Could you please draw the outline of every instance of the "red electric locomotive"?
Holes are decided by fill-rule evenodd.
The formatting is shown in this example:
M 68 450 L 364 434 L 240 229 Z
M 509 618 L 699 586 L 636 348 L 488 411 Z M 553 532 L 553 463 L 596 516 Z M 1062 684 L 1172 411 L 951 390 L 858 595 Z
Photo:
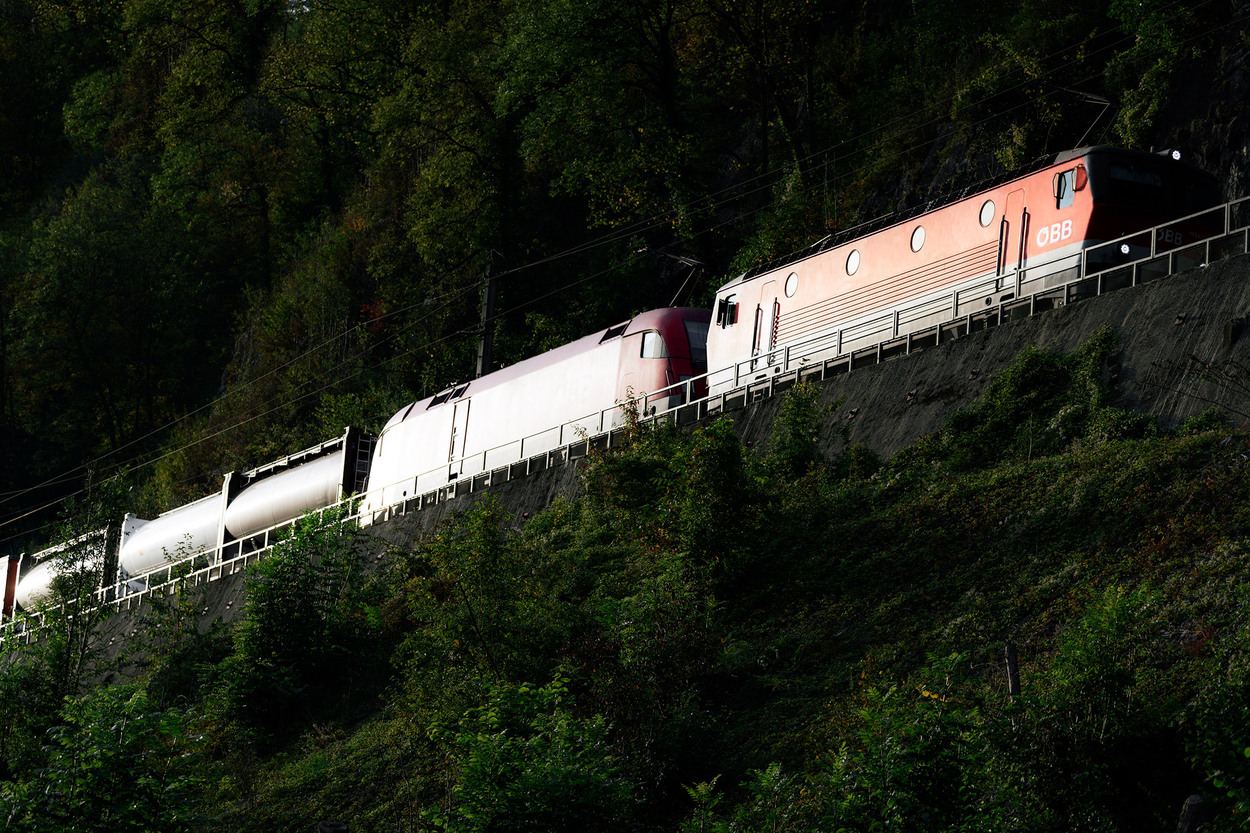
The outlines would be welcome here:
M 743 362 L 749 379 L 778 369 L 788 348 L 808 357 L 838 355 L 919 331 L 1077 278 L 1084 249 L 1216 205 L 1221 199 L 1214 178 L 1175 156 L 1093 147 L 1065 152 L 1041 169 L 875 232 L 841 242 L 828 241 L 780 266 L 746 273 L 720 288 L 707 348 L 713 393 L 742 382 Z M 1097 252 L 1097 257 L 1129 259 L 1149 253 L 1149 237 L 1111 253 Z M 1155 246 L 1159 251 L 1186 242 L 1183 231 L 1170 230 Z

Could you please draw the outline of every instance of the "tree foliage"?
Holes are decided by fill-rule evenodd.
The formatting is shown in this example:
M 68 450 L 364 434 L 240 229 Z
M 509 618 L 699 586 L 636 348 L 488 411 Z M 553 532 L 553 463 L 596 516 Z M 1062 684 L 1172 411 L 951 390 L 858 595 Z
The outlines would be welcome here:
M 1004 831 L 1156 829 L 1171 824 L 1188 794 L 1205 794 L 1215 830 L 1239 830 L 1246 820 L 1246 620 L 1240 578 L 1248 566 L 1245 438 L 1211 421 L 1176 434 L 1105 431 L 1130 419 L 1112 406 L 1100 371 L 1114 343 L 1103 333 L 1070 356 L 1027 351 L 939 434 L 878 465 L 842 440 L 817 390 L 796 385 L 778 410 L 773 445 L 745 450 L 725 419 L 686 431 L 630 421 L 625 442 L 584 461 L 583 492 L 525 520 L 488 498 L 427 533 L 370 544 L 340 525 L 304 525 L 250 571 L 245 609 L 229 627 L 201 622 L 194 596 L 172 597 L 149 617 L 143 660 L 116 667 L 113 686 L 54 689 L 54 638 L 0 669 L 0 811 L 14 829 L 179 829 L 300 830 L 334 819 L 365 829 L 543 830 Z M 1021 454 L 1029 423 L 1076 407 L 1070 430 Z M 1018 693 L 1010 693 L 1002 651 L 1009 640 L 1018 650 Z M 970 436 L 998 442 L 1001 456 L 972 457 Z M 385 565 L 364 556 L 383 548 Z

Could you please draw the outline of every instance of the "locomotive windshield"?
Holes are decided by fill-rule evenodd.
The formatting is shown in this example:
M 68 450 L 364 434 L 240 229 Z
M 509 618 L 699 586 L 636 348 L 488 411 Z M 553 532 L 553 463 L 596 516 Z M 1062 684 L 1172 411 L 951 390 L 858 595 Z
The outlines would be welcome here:
M 1094 201 L 1100 204 L 1109 204 L 1160 217 L 1188 215 L 1218 204 L 1221 200 L 1213 177 L 1193 167 L 1164 157 L 1145 154 L 1119 155 L 1095 154 L 1089 159 Z

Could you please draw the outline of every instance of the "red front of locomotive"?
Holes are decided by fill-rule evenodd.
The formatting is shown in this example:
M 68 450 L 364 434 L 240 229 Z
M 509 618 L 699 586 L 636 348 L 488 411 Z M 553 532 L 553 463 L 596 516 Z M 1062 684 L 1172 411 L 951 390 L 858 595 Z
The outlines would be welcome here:
M 684 383 L 707 372 L 707 358 L 706 345 L 711 314 L 709 310 L 692 308 L 667 308 L 642 313 L 629 322 L 621 340 L 617 398 L 621 402 L 643 394 L 648 395 L 646 409 L 664 410 L 685 402 Z M 706 395 L 706 380 L 694 382 L 693 399 Z
M 1091 241 L 1115 240 L 1140 230 L 1169 223 L 1169 228 L 1159 230 L 1154 251 L 1166 251 L 1218 233 L 1223 226 L 1213 227 L 1209 218 L 1201 218 L 1172 225 L 1169 221 L 1201 212 L 1221 203 L 1221 195 L 1214 177 L 1194 166 L 1181 161 L 1179 153 L 1159 155 L 1094 147 L 1081 161 L 1087 173 L 1094 209 L 1088 236 Z M 1140 241 L 1131 239 L 1131 257 L 1145 256 L 1150 243 L 1148 237 Z

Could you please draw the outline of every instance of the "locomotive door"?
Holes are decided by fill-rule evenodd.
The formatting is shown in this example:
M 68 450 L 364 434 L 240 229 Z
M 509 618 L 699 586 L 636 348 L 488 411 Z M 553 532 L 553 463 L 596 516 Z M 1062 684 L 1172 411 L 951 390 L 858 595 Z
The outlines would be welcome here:
M 759 302 L 756 307 L 752 347 L 752 370 L 775 363 L 775 357 L 771 351 L 776 346 L 780 315 L 780 305 L 776 281 L 768 281 L 762 288 Z M 761 353 L 765 354 L 762 358 Z
M 449 445 L 448 464 L 449 462 L 448 476 L 449 480 L 457 478 L 463 472 L 463 463 L 460 459 L 464 456 L 465 442 L 467 434 L 469 411 L 472 399 L 454 403 L 454 412 Z
M 1026 259 L 1028 213 L 1025 204 L 1025 193 L 1022 188 L 1009 193 L 1000 229 L 1000 273 L 999 290 L 1013 288 L 1018 294 L 1021 271 L 1024 267 Z

